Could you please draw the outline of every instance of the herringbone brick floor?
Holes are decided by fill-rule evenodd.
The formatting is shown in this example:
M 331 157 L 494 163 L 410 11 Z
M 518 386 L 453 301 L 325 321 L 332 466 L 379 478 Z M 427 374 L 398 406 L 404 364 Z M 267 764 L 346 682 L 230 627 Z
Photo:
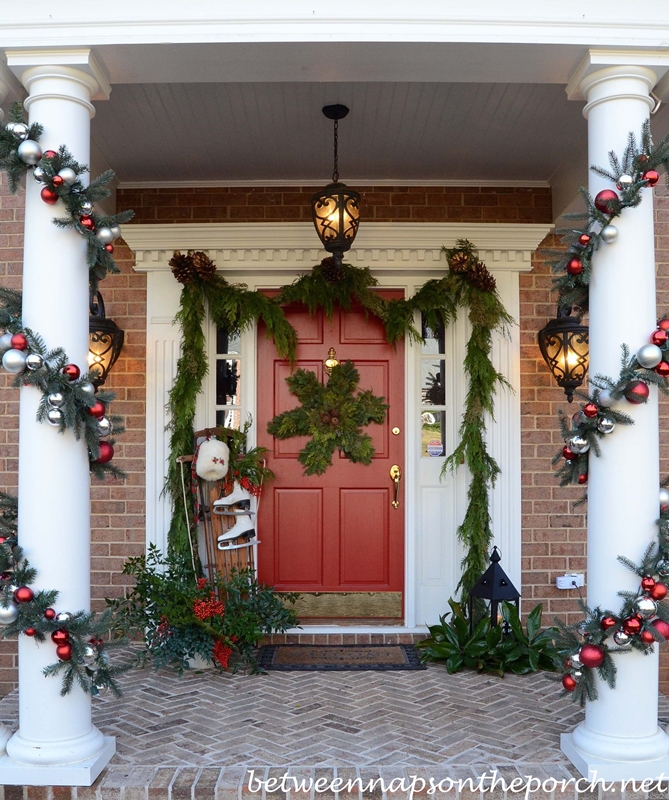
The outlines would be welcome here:
M 560 697 L 559 684 L 544 674 L 500 678 L 465 672 L 450 677 L 442 666 L 431 665 L 426 671 L 388 672 L 272 672 L 263 676 L 220 674 L 209 671 L 186 674 L 181 678 L 172 673 L 157 674 L 147 669 L 123 676 L 123 699 L 94 700 L 94 722 L 104 733 L 118 737 L 115 765 L 195 767 L 212 766 L 338 766 L 342 767 L 458 765 L 567 764 L 559 749 L 559 733 L 573 729 L 583 714 L 571 701 Z M 16 726 L 17 694 L 11 693 L 0 702 L 0 717 L 9 726 Z M 663 698 L 662 713 L 665 722 L 669 721 L 669 705 Z

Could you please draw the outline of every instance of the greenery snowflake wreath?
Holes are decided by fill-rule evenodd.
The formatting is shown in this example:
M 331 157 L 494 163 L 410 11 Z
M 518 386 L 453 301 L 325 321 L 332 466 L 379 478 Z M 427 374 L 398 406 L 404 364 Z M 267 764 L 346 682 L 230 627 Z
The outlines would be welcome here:
M 291 392 L 300 400 L 301 406 L 277 415 L 268 423 L 267 431 L 279 439 L 286 439 L 298 436 L 311 436 L 310 440 L 300 452 L 298 459 L 303 466 L 305 476 L 323 474 L 332 463 L 332 455 L 338 449 L 352 462 L 370 465 L 375 452 L 370 435 L 360 430 L 372 422 L 380 424 L 385 420 L 388 405 L 384 403 L 384 398 L 375 396 L 370 389 L 355 394 L 361 376 L 352 361 L 348 360 L 333 367 L 327 384 L 321 384 L 315 373 L 304 369 L 299 369 L 286 379 Z

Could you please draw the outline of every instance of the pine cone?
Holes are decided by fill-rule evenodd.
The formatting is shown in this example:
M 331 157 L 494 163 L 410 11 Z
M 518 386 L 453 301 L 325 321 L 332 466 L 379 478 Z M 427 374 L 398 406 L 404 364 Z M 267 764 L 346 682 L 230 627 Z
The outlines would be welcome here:
M 321 420 L 324 424 L 329 425 L 331 422 L 331 418 L 329 413 L 325 412 L 324 411 L 321 415 Z
M 203 251 L 197 251 L 191 254 L 191 257 L 194 269 L 199 278 L 204 281 L 210 281 L 216 271 L 216 265 Z
M 195 276 L 195 272 L 191 256 L 182 254 L 178 251 L 175 251 L 172 258 L 168 262 L 177 281 L 185 285 L 191 282 Z
M 459 251 L 452 256 L 449 262 L 450 269 L 455 273 L 464 273 L 469 271 L 470 267 L 470 258 L 465 252 Z
M 496 290 L 496 281 L 483 262 L 477 262 L 468 273 L 468 278 L 473 285 L 483 291 L 492 292 Z
M 326 281 L 327 281 L 331 284 L 341 281 L 343 277 L 343 270 L 333 257 L 325 257 L 320 264 L 321 272 Z

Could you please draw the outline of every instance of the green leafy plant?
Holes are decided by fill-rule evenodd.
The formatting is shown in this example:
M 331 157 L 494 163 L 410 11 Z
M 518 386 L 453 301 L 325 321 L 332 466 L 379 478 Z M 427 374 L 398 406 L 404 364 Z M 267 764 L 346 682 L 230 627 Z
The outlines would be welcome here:
M 465 668 L 498 674 L 502 678 L 506 672 L 523 674 L 540 670 L 555 671 L 558 657 L 554 642 L 557 632 L 552 628 L 541 630 L 542 606 L 536 606 L 528 617 L 525 631 L 515 606 L 507 603 L 502 604 L 501 609 L 505 625 L 491 626 L 489 617 L 484 617 L 470 630 L 470 623 L 461 604 L 450 598 L 451 612 L 441 615 L 439 625 L 429 626 L 430 636 L 416 645 L 422 652 L 422 661 L 444 661 L 448 672 L 452 674 Z
M 218 437 L 229 446 L 229 471 L 226 479 L 229 485 L 234 481 L 240 482 L 241 486 L 255 496 L 259 496 L 264 482 L 274 478 L 274 474 L 265 464 L 267 449 L 263 447 L 257 447 L 246 450 L 247 437 L 253 421 L 250 414 L 244 425 L 241 429 L 226 429 L 224 434 Z
M 189 660 L 198 656 L 222 668 L 232 667 L 258 672 L 254 651 L 263 635 L 286 630 L 296 625 L 296 614 L 284 605 L 284 599 L 294 603 L 297 595 L 276 593 L 272 588 L 258 583 L 252 569 L 234 570 L 228 580 L 218 576 L 213 586 L 204 578 L 194 579 L 190 562 L 180 554 L 172 552 L 165 556 L 152 544 L 147 555 L 129 559 L 124 566 L 124 574 L 133 576 L 136 582 L 127 597 L 106 601 L 114 612 L 115 632 L 144 640 L 144 647 L 136 657 L 141 666 L 152 660 L 156 669 L 173 666 L 180 674 L 189 667 Z

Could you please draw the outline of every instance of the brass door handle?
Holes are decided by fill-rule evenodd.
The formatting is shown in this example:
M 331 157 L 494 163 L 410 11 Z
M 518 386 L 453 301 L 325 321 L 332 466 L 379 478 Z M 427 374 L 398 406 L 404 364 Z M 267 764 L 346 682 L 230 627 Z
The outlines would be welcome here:
M 390 477 L 394 482 L 395 486 L 394 499 L 392 503 L 393 508 L 397 509 L 399 506 L 399 490 L 400 482 L 402 475 L 402 471 L 399 465 L 396 464 L 391 467 L 390 472 Z

